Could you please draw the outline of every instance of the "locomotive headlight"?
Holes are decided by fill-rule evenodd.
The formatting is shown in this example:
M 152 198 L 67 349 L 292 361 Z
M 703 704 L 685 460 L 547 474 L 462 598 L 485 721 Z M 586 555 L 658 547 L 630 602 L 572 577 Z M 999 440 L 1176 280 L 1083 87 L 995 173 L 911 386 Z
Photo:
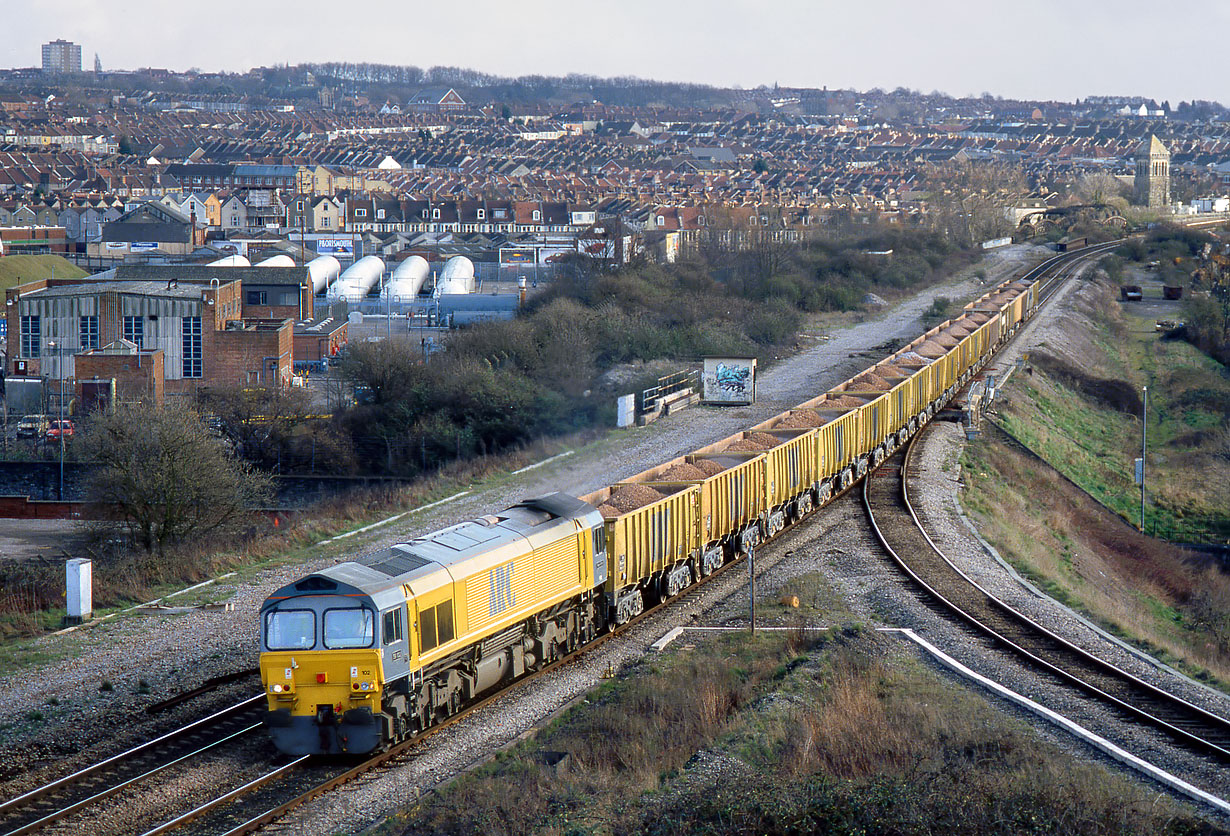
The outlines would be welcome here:
M 362 690 L 365 691 L 371 690 L 372 684 L 369 682 L 363 682 L 361 686 Z
M 284 689 L 283 685 L 279 683 L 276 683 L 271 686 L 271 690 L 275 693 L 282 693 Z

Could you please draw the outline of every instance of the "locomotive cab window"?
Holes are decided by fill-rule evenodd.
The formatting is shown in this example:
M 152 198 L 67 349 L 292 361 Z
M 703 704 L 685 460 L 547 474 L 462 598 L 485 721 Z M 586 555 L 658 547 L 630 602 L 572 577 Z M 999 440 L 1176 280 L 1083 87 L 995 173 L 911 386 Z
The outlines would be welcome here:
M 270 650 L 305 650 L 313 648 L 316 643 L 316 614 L 310 610 L 273 610 L 266 615 L 265 630 L 266 647 Z
M 386 645 L 400 642 L 403 638 L 403 634 L 401 612 L 400 608 L 384 613 L 383 619 L 383 631 L 382 629 L 383 643 Z
M 454 630 L 451 600 L 434 607 L 426 608 L 420 612 L 420 653 L 427 652 L 453 639 L 455 635 Z
M 364 608 L 328 609 L 324 615 L 324 644 L 327 649 L 343 649 L 371 647 L 374 640 L 374 620 L 372 612 Z

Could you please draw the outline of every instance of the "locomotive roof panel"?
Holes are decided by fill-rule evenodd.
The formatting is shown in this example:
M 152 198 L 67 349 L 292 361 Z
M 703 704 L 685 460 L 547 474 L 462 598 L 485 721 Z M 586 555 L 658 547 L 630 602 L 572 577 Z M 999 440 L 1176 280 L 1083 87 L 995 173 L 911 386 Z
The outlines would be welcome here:
M 457 578 L 496 566 L 538 547 L 576 533 L 580 528 L 602 526 L 602 517 L 593 506 L 562 492 L 521 502 L 495 514 L 457 524 L 372 554 L 322 570 L 276 592 L 269 600 L 310 595 L 368 595 L 381 610 L 403 595 L 403 586 L 413 595 L 421 595 L 455 582 Z

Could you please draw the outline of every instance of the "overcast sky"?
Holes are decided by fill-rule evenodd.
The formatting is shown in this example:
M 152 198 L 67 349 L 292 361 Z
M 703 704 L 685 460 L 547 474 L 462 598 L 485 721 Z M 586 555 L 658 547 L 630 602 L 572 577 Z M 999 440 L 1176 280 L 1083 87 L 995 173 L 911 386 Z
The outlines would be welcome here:
M 432 66 L 451 65 L 504 75 L 588 73 L 751 87 L 762 85 L 938 90 L 956 95 L 991 93 L 1005 97 L 1070 100 L 1091 95 L 1136 95 L 1169 100 L 1214 99 L 1230 105 L 1230 73 L 1222 69 L 1230 12 L 1228 0 L 1117 0 L 1011 0 L 617 0 L 603 3 L 578 0 L 462 0 L 430 2 L 292 0 L 286 3 L 228 0 L 188 4 L 151 0 L 3 0 L 0 67 L 40 66 L 40 44 L 59 37 L 81 44 L 86 70 L 98 52 L 105 69 L 165 68 L 240 71 L 262 65 L 337 60 Z

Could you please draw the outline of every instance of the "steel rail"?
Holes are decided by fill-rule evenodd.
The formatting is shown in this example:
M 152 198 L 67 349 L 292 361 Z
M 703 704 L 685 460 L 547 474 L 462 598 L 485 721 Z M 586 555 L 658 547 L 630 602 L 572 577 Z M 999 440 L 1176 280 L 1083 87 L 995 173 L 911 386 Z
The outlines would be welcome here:
M 739 555 L 671 598 L 658 602 L 624 624 L 612 629 L 563 657 L 531 674 L 523 677 L 463 708 L 452 716 L 364 762 L 271 809 L 257 815 L 229 831 L 228 835 L 246 833 L 272 821 L 304 803 L 409 751 L 432 735 L 453 725 L 515 689 L 578 659 L 583 655 L 699 591 L 710 581 L 742 564 L 747 555 Z M 229 802 L 266 785 L 305 763 L 309 756 L 304 756 L 161 825 L 142 836 L 154 836 L 179 827 L 199 818 Z M 1014 281 L 1037 279 L 1055 271 L 1046 287 L 1051 288 L 1065 267 L 1069 267 L 1120 245 L 1120 240 L 1056 255 L 1036 265 Z M 0 812 L 7 806 L 45 793 L 124 757 L 119 755 L 1 805 Z M 776 535 L 765 542 L 771 542 L 855 488 L 859 479 L 849 486 L 833 494 L 826 502 L 815 506 L 799 519 L 792 520 Z M 213 719 L 214 715 L 130 750 L 134 753 Z M 226 711 L 265 699 L 263 692 Z M 870 471 L 863 479 L 864 491 L 871 475 Z M 1040 297 L 1036 306 L 1041 305 L 1044 297 Z
M 871 527 L 890 557 L 910 579 L 934 598 L 942 607 L 975 630 L 1047 672 L 1142 721 L 1169 734 L 1189 748 L 1230 763 L 1230 722 L 1144 681 L 1064 639 L 995 597 L 962 571 L 938 548 L 923 526 L 908 498 L 908 470 L 915 441 L 921 433 L 907 445 L 898 467 L 880 471 L 878 475 L 900 474 L 901 488 L 895 491 L 902 508 L 882 514 L 881 503 L 889 504 L 883 497 L 872 498 L 876 490 L 871 479 L 864 483 L 863 497 Z M 987 616 L 973 613 L 969 604 L 957 603 L 954 592 L 941 592 L 934 578 L 929 580 L 902 554 L 903 546 L 899 538 L 893 543 L 887 530 L 895 512 L 898 518 L 909 516 L 909 524 L 950 570 L 975 592 L 974 600 L 1001 614 L 1003 622 L 995 627 L 987 622 Z M 1067 660 L 1062 663 L 1042 657 L 1048 650 Z M 1091 670 L 1110 680 L 1095 684 Z M 1133 699 L 1155 706 L 1151 710 L 1135 705 Z M 1122 689 L 1118 696 L 1107 691 L 1117 685 Z M 1070 669 L 1082 665 L 1085 671 Z
M 209 724 L 250 707 L 258 701 L 264 699 L 264 694 L 259 694 L 141 744 L 91 765 L 9 800 L 0 803 L 0 813 L 6 813 L 15 807 L 77 782 L 105 768 L 130 759 L 157 746 L 202 729 Z

